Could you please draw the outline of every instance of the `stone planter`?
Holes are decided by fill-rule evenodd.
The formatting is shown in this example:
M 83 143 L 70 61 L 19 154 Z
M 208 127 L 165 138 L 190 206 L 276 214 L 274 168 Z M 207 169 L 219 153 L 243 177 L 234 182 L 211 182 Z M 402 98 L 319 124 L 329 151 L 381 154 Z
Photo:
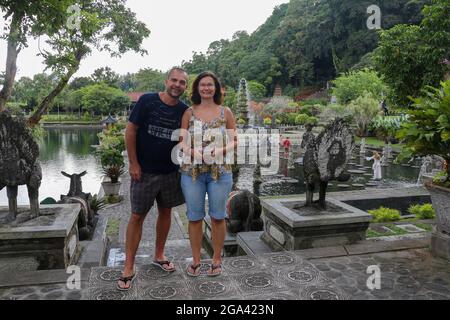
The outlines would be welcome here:
M 433 233 L 431 243 L 433 254 L 437 256 L 450 260 L 450 189 L 446 188 L 430 183 L 426 183 L 425 186 L 430 193 L 433 207 L 436 212 L 436 229 Z
M 118 195 L 120 190 L 121 183 L 120 181 L 116 183 L 112 183 L 108 181 L 104 181 L 103 183 L 102 181 L 102 185 L 105 196 Z

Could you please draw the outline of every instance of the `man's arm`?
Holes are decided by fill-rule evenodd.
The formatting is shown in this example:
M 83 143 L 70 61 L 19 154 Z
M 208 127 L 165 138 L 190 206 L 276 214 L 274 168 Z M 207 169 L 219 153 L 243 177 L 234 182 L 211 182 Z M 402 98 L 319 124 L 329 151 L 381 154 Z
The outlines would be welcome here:
M 128 155 L 129 163 L 129 172 L 132 179 L 138 181 L 141 179 L 141 168 L 138 162 L 137 157 L 136 148 L 136 144 L 137 138 L 136 140 L 137 131 L 139 127 L 128 121 L 125 134 L 125 141 Z

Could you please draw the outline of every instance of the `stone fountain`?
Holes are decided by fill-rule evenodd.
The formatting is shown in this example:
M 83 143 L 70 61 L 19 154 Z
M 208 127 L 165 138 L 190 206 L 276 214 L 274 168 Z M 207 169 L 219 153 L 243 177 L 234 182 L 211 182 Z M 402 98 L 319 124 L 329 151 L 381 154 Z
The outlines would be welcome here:
M 238 90 L 238 99 L 237 103 L 238 111 L 238 118 L 244 120 L 247 125 L 251 126 L 255 126 L 256 122 L 255 115 L 251 107 L 251 97 L 248 88 L 246 79 L 241 79 Z
M 2 111 L 0 115 L 0 190 L 7 187 L 8 207 L 0 207 L 0 260 L 21 257 L 25 257 L 34 260 L 37 269 L 54 269 L 65 268 L 71 264 L 76 263 L 79 255 L 79 244 L 77 222 L 80 209 L 80 204 L 39 205 L 38 198 L 42 175 L 38 159 L 39 148 L 23 118 L 10 115 L 8 111 Z M 27 185 L 30 202 L 30 206 L 17 206 L 17 191 L 19 185 Z

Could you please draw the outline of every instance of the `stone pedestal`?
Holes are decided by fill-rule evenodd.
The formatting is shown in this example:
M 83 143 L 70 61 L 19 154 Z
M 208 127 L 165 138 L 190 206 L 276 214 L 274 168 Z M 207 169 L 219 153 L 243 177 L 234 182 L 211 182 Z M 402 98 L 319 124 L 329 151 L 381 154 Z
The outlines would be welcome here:
M 431 246 L 433 255 L 437 257 L 442 258 L 449 260 L 450 260 L 450 235 L 445 234 L 441 232 L 436 231 L 432 233 L 431 242 Z
M 227 232 L 225 238 L 223 251 L 222 255 L 226 257 L 236 256 L 238 252 L 238 245 L 236 239 L 236 235 L 231 233 Z M 204 220 L 205 224 L 203 238 L 203 247 L 211 257 L 213 254 L 213 247 L 211 235 L 211 220 L 209 216 L 206 216 Z
M 339 201 L 331 198 L 327 198 L 327 210 L 323 211 L 317 209 L 302 207 L 305 203 L 305 196 L 295 199 L 289 198 L 267 199 L 261 200 L 264 211 L 264 232 L 261 239 L 271 247 L 276 249 L 280 246 L 287 250 L 298 250 L 312 248 L 342 245 L 352 244 L 365 239 L 366 231 L 372 218 L 370 214 Z
M 60 204 L 56 205 L 44 205 L 40 206 L 40 216 L 35 219 L 19 222 L 20 220 L 6 224 L 0 225 L 0 258 L 25 257 L 32 257 L 37 261 L 39 270 L 52 269 L 62 269 L 68 266 L 76 263 L 80 253 L 77 221 L 81 208 L 79 204 Z M 19 207 L 19 217 L 27 214 L 28 207 Z M 8 212 L 8 207 L 0 207 L 0 216 Z

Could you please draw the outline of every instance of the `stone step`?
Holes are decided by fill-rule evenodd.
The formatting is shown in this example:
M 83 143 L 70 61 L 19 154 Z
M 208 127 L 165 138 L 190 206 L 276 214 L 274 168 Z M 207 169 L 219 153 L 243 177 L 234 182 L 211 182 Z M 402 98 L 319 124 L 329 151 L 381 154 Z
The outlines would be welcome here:
M 237 234 L 236 238 L 236 242 L 238 246 L 238 255 L 243 255 L 254 256 L 272 252 L 274 251 L 267 244 L 263 242 L 260 238 L 264 231 L 251 231 L 249 232 L 241 232 Z M 277 251 L 285 251 L 280 246 Z

